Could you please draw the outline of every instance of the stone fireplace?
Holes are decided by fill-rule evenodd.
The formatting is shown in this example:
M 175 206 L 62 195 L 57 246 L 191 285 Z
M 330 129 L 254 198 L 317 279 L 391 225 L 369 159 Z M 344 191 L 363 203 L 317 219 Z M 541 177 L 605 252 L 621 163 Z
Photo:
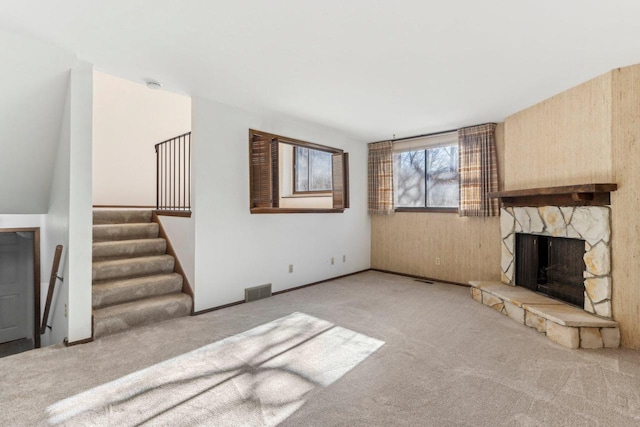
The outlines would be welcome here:
M 502 282 L 509 285 L 516 285 L 516 236 L 522 233 L 537 236 L 579 239 L 584 241 L 584 283 L 584 310 L 608 318 L 612 318 L 611 301 L 611 241 L 610 208 L 606 206 L 581 206 L 569 207 L 544 206 L 540 207 L 509 207 L 501 209 L 501 236 L 502 240 L 501 273 Z
M 568 186 L 515 190 L 490 193 L 488 197 L 499 198 L 502 204 L 500 220 L 501 238 L 501 281 L 470 281 L 472 298 L 519 323 L 545 334 L 548 339 L 569 348 L 614 348 L 619 346 L 620 332 L 617 322 L 612 318 L 611 225 L 610 192 L 617 189 L 617 184 L 585 184 Z

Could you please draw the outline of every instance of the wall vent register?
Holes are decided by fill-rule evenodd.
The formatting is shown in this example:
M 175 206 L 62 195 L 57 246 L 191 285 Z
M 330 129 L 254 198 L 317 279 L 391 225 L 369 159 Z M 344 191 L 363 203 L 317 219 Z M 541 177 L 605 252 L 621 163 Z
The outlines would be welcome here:
M 272 286 L 273 285 L 269 284 L 262 285 L 253 287 L 245 289 L 245 302 L 250 302 L 270 297 L 272 296 Z

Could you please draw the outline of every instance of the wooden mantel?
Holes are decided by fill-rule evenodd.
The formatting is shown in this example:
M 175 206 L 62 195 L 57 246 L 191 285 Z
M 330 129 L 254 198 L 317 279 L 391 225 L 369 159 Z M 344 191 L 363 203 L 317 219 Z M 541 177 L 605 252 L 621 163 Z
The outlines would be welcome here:
M 565 186 L 503 191 L 493 192 L 488 194 L 488 198 L 499 198 L 504 207 L 531 206 L 583 206 L 606 205 L 610 205 L 610 192 L 617 190 L 617 184 L 613 183 L 593 183 L 588 184 Z

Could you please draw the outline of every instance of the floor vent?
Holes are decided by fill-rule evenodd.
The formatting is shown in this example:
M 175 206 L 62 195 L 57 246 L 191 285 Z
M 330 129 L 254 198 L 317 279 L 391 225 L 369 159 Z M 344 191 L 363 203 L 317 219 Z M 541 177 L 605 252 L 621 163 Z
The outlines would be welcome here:
M 434 282 L 426 280 L 420 279 L 414 279 L 415 281 L 424 283 L 429 284 L 433 284 Z
M 250 302 L 270 297 L 272 296 L 271 284 L 262 285 L 245 289 L 245 302 Z

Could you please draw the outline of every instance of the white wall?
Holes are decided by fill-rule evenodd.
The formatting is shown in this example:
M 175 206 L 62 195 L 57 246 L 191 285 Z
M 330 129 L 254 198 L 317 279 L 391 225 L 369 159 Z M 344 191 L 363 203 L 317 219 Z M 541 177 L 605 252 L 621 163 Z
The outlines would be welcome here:
M 53 176 L 50 182 L 50 196 L 48 212 L 44 217 L 45 224 L 42 245 L 47 251 L 47 255 L 42 257 L 42 269 L 44 273 L 40 278 L 44 282 L 41 305 L 43 310 L 45 305 L 54 253 L 56 245 L 63 245 L 63 250 L 59 268 L 59 276 L 64 278 L 68 277 L 69 224 L 70 131 L 71 121 L 71 87 L 69 83 L 66 99 L 63 110 L 63 118 L 59 133 L 59 138 Z M 42 337 L 42 346 L 63 342 L 68 333 L 68 321 L 65 312 L 65 306 L 68 302 L 69 291 L 68 280 L 56 281 L 48 322 L 51 326 Z
M 49 188 L 50 179 L 52 174 L 69 73 L 68 71 L 76 61 L 75 55 L 58 47 L 0 30 L 0 51 L 3 59 L 0 73 L 0 214 L 45 214 L 48 208 Z
M 155 144 L 187 132 L 191 131 L 191 100 L 187 97 L 160 90 L 150 90 L 144 84 L 132 82 L 95 71 L 94 76 L 93 182 L 93 204 L 101 205 L 155 206 L 156 182 Z
M 201 310 L 244 299 L 244 288 L 272 282 L 274 292 L 369 268 L 370 258 L 370 221 L 366 211 L 367 145 L 361 141 L 355 141 L 331 129 L 283 117 L 264 117 L 202 98 L 193 98 L 194 185 L 193 196 L 195 216 L 195 310 Z M 338 148 L 350 153 L 351 208 L 340 214 L 249 214 L 249 171 L 248 132 L 250 128 Z M 288 264 L 294 264 L 294 273 L 288 273 Z M 330 257 L 335 257 L 335 265 L 330 264 Z M 341 262 L 344 254 L 348 262 Z
M 0 229 L 5 228 L 30 228 L 41 227 L 44 215 L 36 214 L 6 214 L 4 215 L 0 214 Z
M 57 282 L 48 322 L 53 328 L 43 336 L 43 345 L 53 344 L 61 342 L 66 338 L 71 342 L 82 340 L 91 337 L 92 247 L 91 163 L 92 133 L 92 95 L 93 89 L 91 64 L 80 61 L 72 68 L 59 136 L 59 140 L 54 172 L 51 182 L 49 207 L 45 222 L 44 245 L 47 254 L 42 258 L 43 279 L 48 279 L 51 267 L 55 246 L 59 244 L 64 246 L 60 266 L 59 275 L 65 280 Z M 46 286 L 43 295 L 46 299 Z
M 195 214 L 189 218 L 183 217 L 159 216 L 160 220 L 174 249 L 184 271 L 192 287 L 195 282 Z
M 92 234 L 93 230 L 92 215 L 92 128 L 93 106 L 93 72 L 92 65 L 85 62 L 79 62 L 71 73 L 71 95 L 70 112 L 71 116 L 70 137 L 70 167 L 69 228 L 69 273 L 66 280 L 69 287 L 69 323 L 68 340 L 72 342 L 90 338 L 92 334 L 91 326 L 92 306 Z

